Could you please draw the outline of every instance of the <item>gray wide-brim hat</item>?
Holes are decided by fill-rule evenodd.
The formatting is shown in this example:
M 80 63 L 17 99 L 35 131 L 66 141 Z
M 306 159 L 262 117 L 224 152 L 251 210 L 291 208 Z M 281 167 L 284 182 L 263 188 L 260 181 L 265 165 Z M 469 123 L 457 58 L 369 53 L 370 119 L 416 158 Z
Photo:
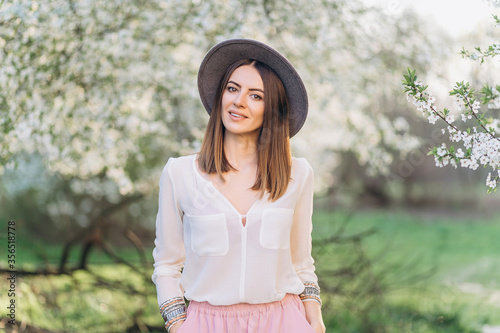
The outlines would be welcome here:
M 280 53 L 266 44 L 254 40 L 246 39 L 231 39 L 222 42 L 212 47 L 202 61 L 198 74 L 198 87 L 201 100 L 206 110 L 210 115 L 214 105 L 217 89 L 224 74 L 227 68 L 237 61 L 243 59 L 254 59 L 266 64 L 280 77 L 285 89 L 289 106 L 289 136 L 292 137 L 301 129 L 306 119 L 308 111 L 308 99 L 305 87 L 298 73 L 289 61 Z

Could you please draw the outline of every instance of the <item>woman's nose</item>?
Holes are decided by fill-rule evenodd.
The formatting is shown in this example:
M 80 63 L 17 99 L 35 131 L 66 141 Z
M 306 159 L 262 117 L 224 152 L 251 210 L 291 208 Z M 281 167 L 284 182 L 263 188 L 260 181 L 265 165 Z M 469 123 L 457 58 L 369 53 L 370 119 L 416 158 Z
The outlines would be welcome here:
M 241 92 L 239 92 L 235 97 L 233 103 L 235 106 L 240 107 L 244 107 L 246 104 L 244 96 L 245 95 Z

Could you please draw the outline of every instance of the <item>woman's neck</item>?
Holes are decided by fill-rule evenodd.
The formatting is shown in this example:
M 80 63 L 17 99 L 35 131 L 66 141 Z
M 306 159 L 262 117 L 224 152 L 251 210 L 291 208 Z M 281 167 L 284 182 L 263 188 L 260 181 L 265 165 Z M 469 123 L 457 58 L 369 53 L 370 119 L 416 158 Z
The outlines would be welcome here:
M 254 136 L 250 136 L 236 135 L 232 133 L 226 132 L 224 139 L 224 149 L 225 155 L 229 163 L 235 168 L 239 170 L 248 166 L 252 165 L 256 165 L 258 160 L 257 149 L 257 141 Z

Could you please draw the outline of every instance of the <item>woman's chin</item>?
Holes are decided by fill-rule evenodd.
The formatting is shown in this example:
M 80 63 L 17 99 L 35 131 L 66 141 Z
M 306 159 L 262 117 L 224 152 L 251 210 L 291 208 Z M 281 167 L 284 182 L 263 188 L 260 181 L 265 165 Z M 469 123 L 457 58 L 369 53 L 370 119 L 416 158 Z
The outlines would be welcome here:
M 254 136 L 257 140 L 258 135 L 260 131 L 260 128 L 245 128 L 238 126 L 229 126 L 225 128 L 226 134 L 228 134 L 234 136 Z

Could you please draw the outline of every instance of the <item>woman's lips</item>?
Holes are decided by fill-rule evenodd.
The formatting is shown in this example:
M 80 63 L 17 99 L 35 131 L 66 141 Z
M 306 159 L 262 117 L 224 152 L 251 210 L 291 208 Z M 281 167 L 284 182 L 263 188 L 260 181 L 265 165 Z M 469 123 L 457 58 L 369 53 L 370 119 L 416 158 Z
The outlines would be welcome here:
M 230 111 L 229 114 L 232 119 L 236 121 L 239 120 L 241 120 L 246 118 L 248 118 L 238 113 Z

